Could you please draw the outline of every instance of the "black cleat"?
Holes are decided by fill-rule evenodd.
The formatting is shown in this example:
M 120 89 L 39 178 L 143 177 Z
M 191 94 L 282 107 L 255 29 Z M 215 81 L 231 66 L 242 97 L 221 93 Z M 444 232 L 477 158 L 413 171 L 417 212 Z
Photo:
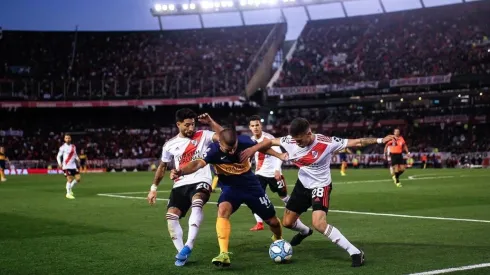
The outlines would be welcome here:
M 365 257 L 364 253 L 362 250 L 360 254 L 357 254 L 351 255 L 352 263 L 351 267 L 359 267 L 363 265 L 364 265 Z
M 304 239 L 313 234 L 313 230 L 310 228 L 308 233 L 307 235 L 303 235 L 300 233 L 296 234 L 292 239 L 290 243 L 292 247 L 293 246 L 296 246 L 300 244 Z

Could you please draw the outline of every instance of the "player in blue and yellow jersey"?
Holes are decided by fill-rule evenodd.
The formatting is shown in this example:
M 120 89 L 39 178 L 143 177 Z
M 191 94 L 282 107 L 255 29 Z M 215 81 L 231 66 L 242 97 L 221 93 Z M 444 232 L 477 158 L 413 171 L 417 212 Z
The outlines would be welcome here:
M 5 148 L 1 146 L 0 147 L 0 180 L 1 182 L 5 182 L 7 180 L 5 176 L 4 170 L 6 169 L 6 164 L 9 160 L 5 153 Z
M 264 148 L 271 148 L 271 140 L 266 140 L 258 144 L 247 136 L 239 135 L 232 129 L 226 129 L 220 132 L 219 138 L 219 142 L 212 143 L 208 148 L 204 158 L 195 160 L 189 163 L 180 170 L 172 170 L 170 177 L 173 179 L 183 175 L 193 173 L 209 164 L 214 165 L 217 174 L 219 178 L 219 184 L 222 191 L 218 201 L 218 216 L 216 226 L 220 250 L 220 254 L 211 261 L 217 266 L 230 266 L 230 260 L 228 248 L 231 230 L 230 217 L 242 204 L 246 204 L 252 211 L 258 215 L 269 225 L 273 235 L 273 240 L 282 239 L 282 228 L 279 220 L 276 216 L 276 211 L 257 178 L 251 170 L 250 158 L 258 151 L 285 159 L 285 154 L 280 154 L 273 150 L 268 150 Z
M 352 150 L 351 152 L 348 148 L 345 148 L 340 151 L 339 152 L 339 156 L 341 164 L 341 174 L 342 176 L 346 176 L 345 170 L 346 171 L 348 165 L 347 160 L 347 154 L 352 154 Z

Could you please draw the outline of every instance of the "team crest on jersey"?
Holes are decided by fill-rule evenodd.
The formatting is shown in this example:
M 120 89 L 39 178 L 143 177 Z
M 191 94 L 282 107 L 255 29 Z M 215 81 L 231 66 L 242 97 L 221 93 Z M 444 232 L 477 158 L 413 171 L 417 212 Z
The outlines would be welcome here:
M 318 157 L 318 152 L 316 151 L 311 151 L 311 153 L 314 159 L 317 159 Z
M 195 140 L 191 140 L 191 144 L 194 146 L 198 145 L 197 144 L 197 141 Z

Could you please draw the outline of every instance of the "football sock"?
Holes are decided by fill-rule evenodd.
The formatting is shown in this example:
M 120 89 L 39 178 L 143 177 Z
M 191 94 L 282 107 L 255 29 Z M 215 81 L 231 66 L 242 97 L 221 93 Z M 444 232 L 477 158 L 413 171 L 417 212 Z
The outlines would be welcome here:
M 216 175 L 213 179 L 212 184 L 212 190 L 215 190 L 217 186 L 218 182 L 218 178 Z
M 307 235 L 309 233 L 310 229 L 309 227 L 302 223 L 303 222 L 299 219 L 297 219 L 293 226 L 292 225 L 291 230 L 297 231 L 298 232 L 302 235 Z
M 345 171 L 345 165 L 343 162 L 341 165 L 341 173 L 344 173 Z
M 342 235 L 340 231 L 333 226 L 329 224 L 328 226 L 327 224 L 327 229 L 325 230 L 324 235 L 329 238 L 332 242 L 337 244 L 340 247 L 344 249 L 351 255 L 357 254 L 361 253 L 359 249 L 358 249 L 353 245 Z
M 71 183 L 67 181 L 66 184 L 66 190 L 67 194 L 70 194 L 71 192 Z
M 70 190 L 73 189 L 73 188 L 77 182 L 76 178 L 75 180 L 74 178 L 71 183 Z
M 189 225 L 188 236 L 187 241 L 185 245 L 192 249 L 199 230 L 200 225 L 203 219 L 203 213 L 202 208 L 204 203 L 202 199 L 197 199 L 192 202 L 191 214 L 189 218 Z
M 3 170 L 0 170 L 0 180 L 4 180 L 5 179 L 5 175 Z
M 398 184 L 399 180 L 400 172 L 396 172 L 395 175 L 395 177 Z
M 182 250 L 184 246 L 183 241 L 183 231 L 181 226 L 179 222 L 179 216 L 175 214 L 169 213 L 167 213 L 166 216 L 168 226 L 168 230 L 173 243 L 178 252 Z
M 290 196 L 287 196 L 280 199 L 285 203 L 283 204 L 287 204 L 288 200 L 289 202 Z
M 229 219 L 223 218 L 218 217 L 217 220 L 216 227 L 217 235 L 221 254 L 223 252 L 228 252 L 229 240 L 231 232 L 231 225 Z
M 254 214 L 255 220 L 256 218 L 257 223 L 263 223 L 263 220 L 256 214 Z

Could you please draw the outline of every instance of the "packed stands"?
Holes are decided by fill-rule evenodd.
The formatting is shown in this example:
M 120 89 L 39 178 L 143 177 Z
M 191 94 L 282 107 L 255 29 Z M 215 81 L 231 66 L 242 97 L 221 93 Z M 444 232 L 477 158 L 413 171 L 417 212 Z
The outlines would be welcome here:
M 489 49 L 490 22 L 487 17 L 490 12 L 490 4 L 487 0 L 478 2 L 453 5 L 391 13 L 336 19 L 309 21 L 297 42 L 296 50 L 291 59 L 285 63 L 279 79 L 274 85 L 280 87 L 319 85 L 366 81 L 378 81 L 402 78 L 451 74 L 456 75 L 490 75 L 490 54 Z
M 51 32 L 3 31 L 3 38 L 0 42 L 0 58 L 3 62 L 0 68 L 0 96 L 4 98 L 10 97 L 33 100 L 43 99 L 48 100 L 78 98 L 165 97 L 169 98 L 242 94 L 247 83 L 247 70 L 253 58 L 271 32 L 273 25 L 252 26 L 174 31 L 106 32 Z

